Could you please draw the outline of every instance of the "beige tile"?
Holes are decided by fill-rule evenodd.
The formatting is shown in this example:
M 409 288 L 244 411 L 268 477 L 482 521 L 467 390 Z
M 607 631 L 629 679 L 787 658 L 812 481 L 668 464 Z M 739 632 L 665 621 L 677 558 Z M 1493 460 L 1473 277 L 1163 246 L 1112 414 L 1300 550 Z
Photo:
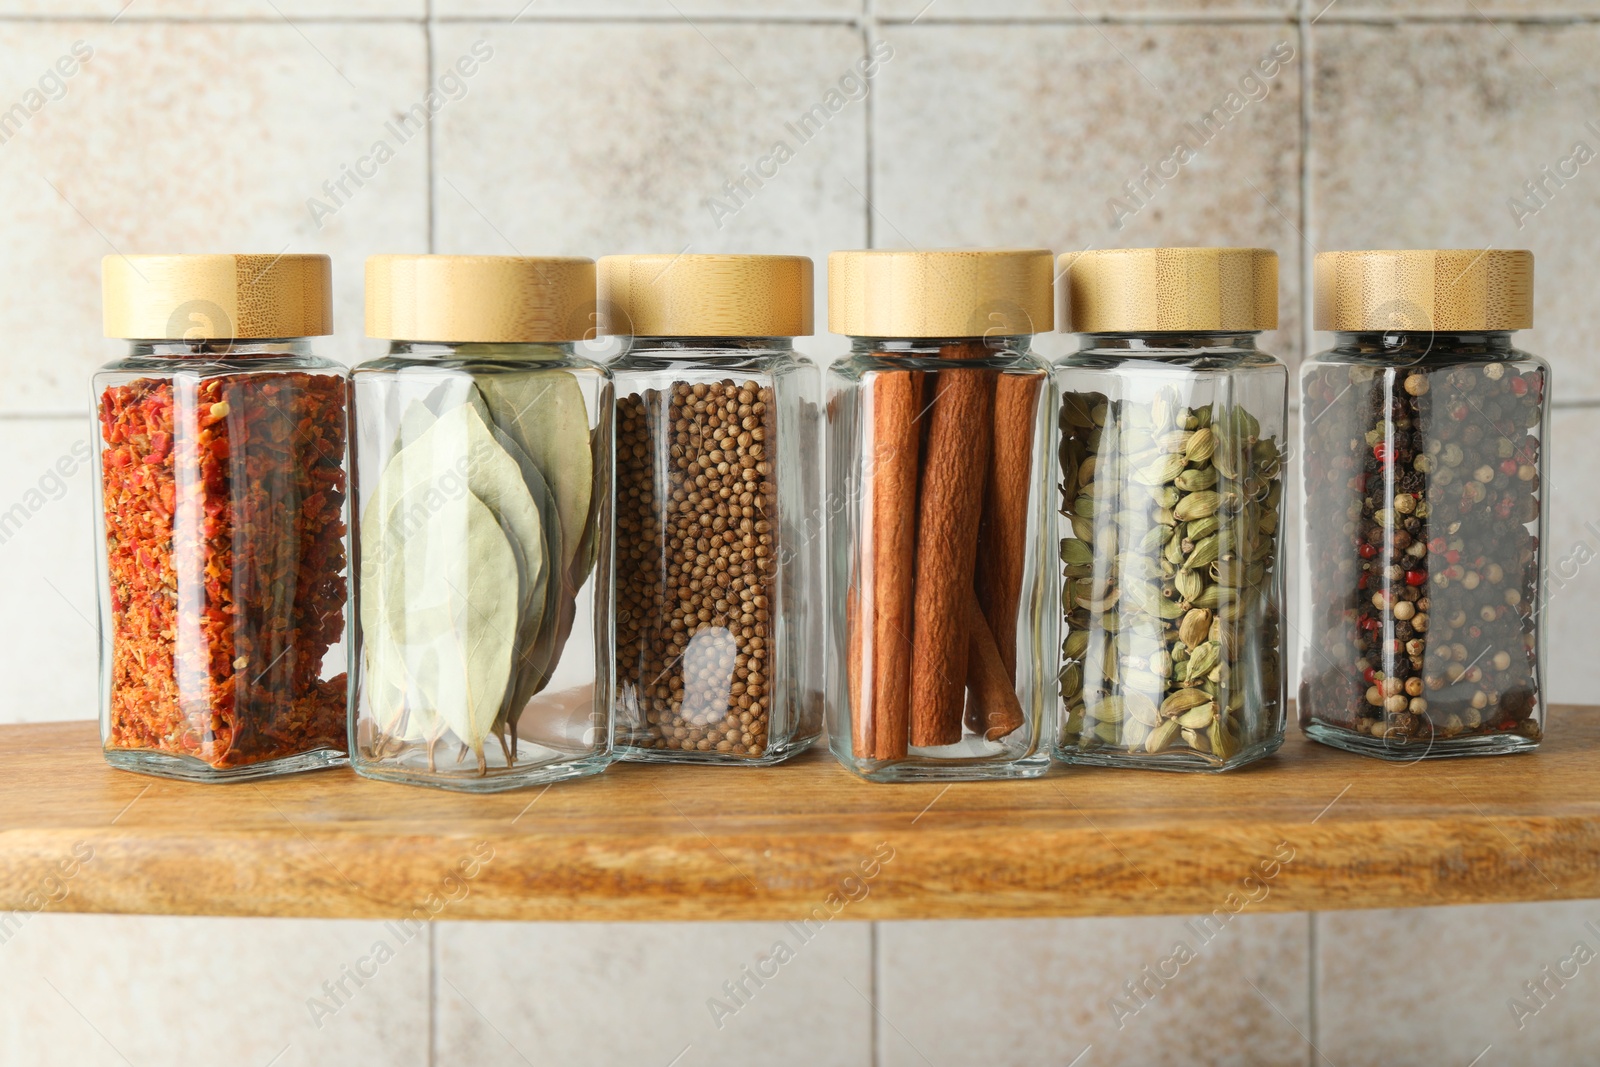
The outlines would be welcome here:
M 1549 461 L 1552 465 L 1546 504 L 1549 510 L 1549 527 L 1545 550 L 1548 573 L 1545 642 L 1549 690 L 1552 701 L 1592 704 L 1598 700 L 1591 680 L 1594 655 L 1593 605 L 1600 602 L 1600 507 L 1589 488 L 1600 484 L 1600 429 L 1596 425 L 1596 408 L 1557 411 L 1552 415 Z M 1552 728 L 1559 732 L 1562 726 L 1557 716 Z
M 1600 935 L 1585 924 L 1600 921 L 1600 900 L 1384 911 L 1331 913 L 1319 916 L 1319 1046 L 1327 1061 L 1345 1067 L 1407 1063 L 1559 1065 L 1594 1061 L 1594 1009 L 1600 1002 Z M 1543 1004 L 1523 987 L 1526 982 L 1547 983 Z M 1565 963 L 1580 943 L 1586 946 L 1587 964 Z M 1528 1011 L 1514 1014 L 1513 1001 L 1521 1001 Z
M 92 425 L 86 417 L 62 419 L 0 419 L 0 508 L 0 583 L 7 609 L 0 616 L 0 675 L 6 679 L 7 695 L 0 703 L 0 723 L 94 718 L 98 714 L 93 519 L 98 500 L 90 464 L 93 456 Z
M 1124 22 L 1144 16 L 1199 15 L 1218 17 L 1255 17 L 1277 15 L 1287 18 L 1294 13 L 1296 0 L 1131 0 L 1127 4 L 1112 0 L 930 0 L 877 0 L 877 12 L 882 19 L 914 19 L 920 22 L 935 22 L 946 19 L 1051 18 L 1069 20 L 1109 16 Z
M 1276 45 L 1299 52 L 1292 25 L 1107 25 L 917 26 L 885 27 L 895 53 L 879 77 L 874 155 L 875 240 L 888 246 L 1028 244 L 1063 252 L 1095 247 L 1203 244 L 1262 245 L 1279 250 L 1281 266 L 1280 329 L 1261 338 L 1264 347 L 1292 361 L 1297 354 L 1299 327 L 1299 84 L 1297 56 L 1254 91 L 1259 101 L 1239 94 L 1237 114 L 1226 111 L 1227 96 Z M 1225 108 L 1209 142 L 1190 134 L 1201 150 L 1138 205 L 1123 187 L 1172 156 L 1181 136 L 1214 105 Z
M 1183 918 L 1036 920 L 882 924 L 879 933 L 880 1062 L 889 1067 L 937 1062 L 943 1067 L 1073 1063 L 1090 1046 L 1081 1063 L 1100 1065 L 1167 1063 L 1249 1064 L 1305 1064 L 1309 1050 L 1298 1032 L 1309 1032 L 1308 924 L 1305 915 L 1245 915 L 1215 926 L 1207 944 Z M 1170 962 L 1164 986 L 1159 972 L 1164 960 L 1176 960 L 1179 942 L 1194 956 L 1185 965 Z M 1124 988 L 1129 983 L 1148 983 L 1142 1004 Z
M 426 146 L 421 136 L 404 146 L 374 176 L 318 228 L 307 202 L 388 134 L 383 124 L 425 94 L 425 40 L 421 26 L 404 24 L 120 23 L 115 26 L 51 22 L 0 24 L 0 59 L 10 71 L 43 71 L 81 39 L 94 54 L 67 83 L 64 98 L 46 103 L 1 149 L 0 201 L 7 204 L 8 255 L 0 258 L 0 328 L 8 339 L 0 364 L 8 386 L 0 413 L 86 410 L 88 375 L 109 356 L 100 334 L 99 260 L 110 251 L 324 251 L 335 257 L 337 341 L 326 350 L 351 361 L 361 354 L 361 260 L 371 251 L 424 249 L 427 241 Z M 0 101 L 0 113 L 25 91 L 15 86 Z
M 384 924 L 374 922 L 56 915 L 47 912 L 8 922 L 0 949 L 0 1063 L 40 1065 L 220 1064 L 326 1067 L 343 1064 L 420 1065 L 428 1063 L 428 947 L 426 930 L 406 944 Z M 92 858 L 76 872 L 75 880 L 96 877 Z M 335 1003 L 322 983 L 344 983 Z M 70 879 L 49 892 L 72 892 Z
M 1541 177 L 1541 166 L 1557 167 L 1579 141 L 1600 153 L 1600 135 L 1584 123 L 1600 113 L 1600 72 L 1590 59 L 1600 46 L 1600 25 L 1497 23 L 1476 19 L 1458 24 L 1320 25 L 1315 32 L 1315 70 L 1311 130 L 1312 240 L 1319 249 L 1417 247 L 1527 247 L 1536 253 L 1535 329 L 1518 335 L 1518 344 L 1553 361 L 1556 400 L 1600 399 L 1600 362 L 1584 358 L 1600 325 L 1600 308 L 1592 298 L 1593 261 L 1591 235 L 1600 225 L 1600 162 L 1584 166 L 1537 211 L 1516 221 L 1508 202 L 1525 197 L 1523 183 Z
M 116 18 L 120 21 L 182 17 L 191 18 L 262 19 L 269 21 L 350 17 L 374 18 L 378 17 L 421 18 L 425 13 L 425 0 L 263 0 L 0 0 L 0 15 L 47 15 L 57 18 Z
M 808 942 L 788 923 L 627 924 L 445 923 L 438 928 L 438 1065 L 460 1067 L 485 1063 L 581 1063 L 602 1067 L 634 1067 L 641 1064 L 870 1064 L 871 1011 L 863 995 L 871 991 L 870 925 L 839 920 L 811 929 Z M 724 983 L 743 981 L 750 995 L 735 1001 L 724 989 Z
M 600 255 L 613 252 L 682 251 L 793 252 L 823 261 L 831 248 L 859 246 L 864 240 L 865 101 L 838 97 L 839 109 L 804 143 L 788 127 L 855 73 L 864 48 L 860 34 L 837 25 L 639 24 L 440 25 L 434 55 L 442 66 L 483 36 L 494 51 L 470 97 L 437 120 L 437 204 L 438 250 Z M 793 155 L 739 202 L 723 186 L 766 158 L 781 141 Z M 825 323 L 824 282 L 818 271 L 818 325 Z
M 773 16 L 846 19 L 863 13 L 863 0 L 675 0 L 532 0 L 434 0 L 434 12 L 439 17 L 520 17 L 521 21 L 536 21 L 540 18 L 582 16 L 640 16 L 687 21 L 703 17 L 755 18 Z

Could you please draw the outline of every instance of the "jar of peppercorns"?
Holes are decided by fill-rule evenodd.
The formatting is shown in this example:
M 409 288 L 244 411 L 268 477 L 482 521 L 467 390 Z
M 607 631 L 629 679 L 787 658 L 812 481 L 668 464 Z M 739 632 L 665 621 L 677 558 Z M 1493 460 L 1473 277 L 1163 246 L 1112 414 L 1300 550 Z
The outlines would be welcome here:
M 1352 751 L 1395 759 L 1517 752 L 1536 748 L 1542 737 L 1546 706 L 1541 653 L 1545 454 L 1549 366 L 1513 346 L 1511 332 L 1532 326 L 1532 254 L 1526 251 L 1486 249 L 1319 253 L 1315 261 L 1315 326 L 1337 332 L 1335 347 L 1308 361 L 1302 371 L 1305 500 L 1300 716 L 1308 737 Z
M 617 663 L 616 718 L 620 751 L 625 759 L 739 765 L 776 764 L 812 746 L 821 730 L 821 537 L 818 372 L 814 363 L 796 351 L 792 339 L 813 333 L 813 265 L 806 256 L 688 254 L 607 256 L 598 261 L 602 330 L 625 339 L 626 350 L 613 364 L 617 390 L 617 579 L 614 592 Z
M 1049 497 L 1048 430 L 1054 405 L 1047 365 L 1031 351 L 1031 335 L 1053 328 L 1052 256 L 1043 249 L 835 252 L 829 260 L 829 328 L 852 338 L 851 355 L 830 367 L 827 510 L 830 520 L 829 732 L 834 753 L 854 773 L 878 781 L 1033 777 L 1048 770 L 1049 670 L 1041 658 L 1054 637 L 1048 609 Z
M 1278 258 L 1272 250 L 1248 248 L 1109 249 L 1063 256 L 1060 261 L 1071 328 L 1082 336 L 1079 348 L 1057 362 L 1062 646 L 1057 678 L 1061 701 L 1054 755 L 1065 762 L 1180 771 L 1226 771 L 1268 755 L 1281 745 L 1287 717 L 1281 646 L 1284 579 L 1279 557 L 1288 372 L 1282 362 L 1257 347 L 1257 334 L 1278 325 Z
M 613 761 L 609 593 L 611 574 L 611 384 L 609 372 L 577 349 L 594 330 L 595 266 L 589 258 L 378 254 L 366 263 L 366 333 L 389 342 L 385 356 L 363 362 L 352 371 L 353 488 L 356 506 L 357 637 L 350 724 L 351 765 L 366 777 L 472 792 L 492 792 L 602 772 Z
M 322 255 L 112 255 L 103 260 L 105 334 L 129 340 L 126 355 L 97 372 L 92 385 L 98 437 L 96 471 L 103 502 L 99 527 L 98 578 L 101 627 L 101 727 L 105 757 L 116 768 L 199 781 L 261 777 L 344 762 L 346 746 L 346 375 L 343 367 L 314 355 L 308 338 L 331 333 L 331 261 Z

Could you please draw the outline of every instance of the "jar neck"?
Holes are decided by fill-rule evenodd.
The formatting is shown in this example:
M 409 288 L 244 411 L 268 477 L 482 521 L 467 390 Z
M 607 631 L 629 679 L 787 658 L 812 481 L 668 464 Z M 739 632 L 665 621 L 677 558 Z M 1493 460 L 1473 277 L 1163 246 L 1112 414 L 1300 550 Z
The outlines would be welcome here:
M 792 337 L 738 337 L 646 336 L 640 335 L 627 339 L 630 352 L 653 351 L 665 353 L 679 352 L 745 354 L 753 352 L 792 352 L 794 348 Z
M 1511 337 L 1512 331 L 1343 331 L 1336 333 L 1336 347 L 1340 350 L 1361 355 L 1409 361 L 1424 361 L 1431 357 L 1447 357 L 1455 360 L 1478 358 L 1490 363 L 1514 358 L 1516 354 Z
M 211 340 L 129 340 L 129 357 L 184 360 L 213 361 L 220 358 L 241 359 L 256 357 L 313 356 L 312 340 L 308 338 L 287 338 L 289 339 Z
M 1014 356 L 1029 353 L 1032 339 L 1030 335 L 992 336 L 925 338 L 907 338 L 851 337 L 852 355 L 868 358 L 937 357 L 954 348 L 982 347 L 997 356 Z
M 1157 355 L 1214 350 L 1257 351 L 1257 332 L 1213 331 L 1120 333 L 1080 333 L 1079 351 L 1116 351 L 1131 355 L 1147 354 Z
M 391 341 L 389 351 L 390 356 L 404 356 L 414 359 L 432 359 L 447 360 L 476 357 L 485 357 L 504 360 L 551 361 L 568 359 L 576 355 L 576 342 L 489 343 L 471 342 L 435 342 Z

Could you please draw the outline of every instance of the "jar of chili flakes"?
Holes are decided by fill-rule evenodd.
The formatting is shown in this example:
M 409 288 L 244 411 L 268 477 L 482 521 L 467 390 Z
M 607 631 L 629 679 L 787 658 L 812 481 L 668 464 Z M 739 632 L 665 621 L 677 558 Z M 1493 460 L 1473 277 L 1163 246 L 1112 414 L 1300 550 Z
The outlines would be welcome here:
M 106 759 L 118 768 L 198 781 L 261 777 L 343 763 L 346 745 L 346 374 L 341 366 L 314 355 L 308 338 L 331 333 L 331 261 L 320 255 L 151 255 L 106 257 L 102 265 L 105 335 L 129 340 L 127 354 L 95 374 L 93 386 L 100 444 L 96 465 L 103 498 L 98 557 L 102 643 L 102 737 Z
M 802 255 L 612 255 L 599 260 L 600 303 L 606 332 L 628 336 L 627 350 L 612 366 L 617 379 L 617 725 L 625 759 L 751 766 L 777 763 L 809 748 L 820 734 L 822 713 L 820 441 L 819 371 L 792 343 L 813 329 L 813 263 Z
M 1545 448 L 1549 366 L 1513 345 L 1511 332 L 1532 326 L 1532 254 L 1513 250 L 1416 250 L 1323 253 L 1315 261 L 1315 328 L 1337 331 L 1335 347 L 1309 360 L 1302 371 L 1305 498 L 1300 718 L 1309 737 L 1339 748 L 1395 759 L 1526 751 L 1540 744 L 1546 706 L 1541 655 Z

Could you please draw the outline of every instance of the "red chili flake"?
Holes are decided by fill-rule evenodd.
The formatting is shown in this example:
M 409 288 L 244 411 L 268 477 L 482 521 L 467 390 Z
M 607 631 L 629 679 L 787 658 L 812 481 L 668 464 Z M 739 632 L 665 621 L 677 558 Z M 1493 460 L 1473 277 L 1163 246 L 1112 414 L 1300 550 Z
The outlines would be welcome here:
M 321 678 L 325 654 L 343 635 L 345 598 L 345 382 L 335 375 L 245 374 L 194 381 L 141 379 L 107 389 L 101 397 L 103 492 L 112 612 L 112 639 L 109 747 L 189 754 L 221 770 L 345 744 L 346 677 Z
M 1419 570 L 1408 570 L 1405 574 L 1405 581 L 1409 586 L 1416 587 L 1425 584 L 1427 577 L 1426 572 Z
M 1378 550 L 1376 546 L 1368 542 L 1364 542 L 1360 546 L 1358 550 L 1359 555 L 1364 559 L 1369 559 L 1373 558 L 1378 554 Z

